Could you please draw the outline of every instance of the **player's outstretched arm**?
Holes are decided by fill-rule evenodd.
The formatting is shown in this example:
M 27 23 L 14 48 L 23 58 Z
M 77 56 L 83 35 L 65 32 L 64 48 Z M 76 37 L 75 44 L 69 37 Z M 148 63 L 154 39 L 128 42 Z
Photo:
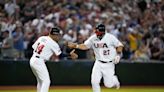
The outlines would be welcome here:
M 62 53 L 58 56 L 60 57 L 58 58 L 67 57 L 74 59 L 77 59 L 78 57 L 79 56 L 75 53 L 75 49 L 74 49 L 69 53 Z
M 69 44 L 67 44 L 69 48 L 72 48 L 84 50 L 88 50 L 89 48 L 84 44 L 80 44 L 69 42 L 67 43 Z

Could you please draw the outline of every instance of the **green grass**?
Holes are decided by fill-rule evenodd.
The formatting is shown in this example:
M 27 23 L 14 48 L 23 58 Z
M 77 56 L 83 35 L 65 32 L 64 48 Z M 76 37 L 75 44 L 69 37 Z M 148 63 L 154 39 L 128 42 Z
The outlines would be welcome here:
M 114 89 L 110 89 L 104 88 L 103 87 L 102 92 L 164 92 L 164 87 L 124 87 L 118 90 Z M 93 91 L 89 88 L 85 89 L 86 88 L 82 89 L 83 88 L 77 89 L 69 89 L 71 88 L 67 89 L 60 89 L 56 88 L 58 89 L 50 89 L 50 91 L 48 92 L 91 92 Z M 36 92 L 36 90 L 0 90 L 0 92 Z

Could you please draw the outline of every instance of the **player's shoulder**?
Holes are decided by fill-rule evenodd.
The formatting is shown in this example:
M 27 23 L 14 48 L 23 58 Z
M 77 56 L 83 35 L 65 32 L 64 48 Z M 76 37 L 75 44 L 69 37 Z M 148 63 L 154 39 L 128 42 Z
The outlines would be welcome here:
M 106 34 L 110 36 L 112 36 L 114 35 L 108 32 Z
M 40 36 L 39 39 L 43 39 L 47 38 L 47 36 Z
M 90 36 L 89 39 L 96 39 L 97 38 L 96 34 L 94 34 Z
M 113 38 L 114 37 L 115 39 L 115 36 L 114 35 L 110 33 L 106 33 L 107 36 Z
M 40 39 L 39 40 L 43 42 L 47 41 L 48 40 L 48 36 L 42 36 L 38 38 Z
M 41 36 L 37 39 L 43 40 L 41 39 L 46 39 L 45 36 Z

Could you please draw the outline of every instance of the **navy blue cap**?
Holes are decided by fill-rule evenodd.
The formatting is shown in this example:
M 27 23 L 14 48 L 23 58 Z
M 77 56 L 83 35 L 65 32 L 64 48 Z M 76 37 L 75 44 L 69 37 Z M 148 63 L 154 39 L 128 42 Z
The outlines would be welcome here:
M 55 27 L 51 29 L 50 34 L 53 35 L 61 34 L 60 29 L 61 28 Z
M 98 24 L 96 27 L 97 30 L 101 32 L 105 32 L 105 25 L 103 24 Z

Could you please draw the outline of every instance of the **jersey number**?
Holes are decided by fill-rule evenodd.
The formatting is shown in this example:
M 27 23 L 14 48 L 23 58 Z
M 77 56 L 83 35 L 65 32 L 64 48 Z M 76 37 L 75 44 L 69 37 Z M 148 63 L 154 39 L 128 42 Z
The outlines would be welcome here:
M 111 50 L 104 50 L 103 53 L 103 55 L 109 55 L 110 51 Z
M 37 48 L 35 51 L 36 52 L 39 54 L 41 53 L 43 48 L 44 48 L 44 45 L 40 45 L 40 43 L 38 43 Z

